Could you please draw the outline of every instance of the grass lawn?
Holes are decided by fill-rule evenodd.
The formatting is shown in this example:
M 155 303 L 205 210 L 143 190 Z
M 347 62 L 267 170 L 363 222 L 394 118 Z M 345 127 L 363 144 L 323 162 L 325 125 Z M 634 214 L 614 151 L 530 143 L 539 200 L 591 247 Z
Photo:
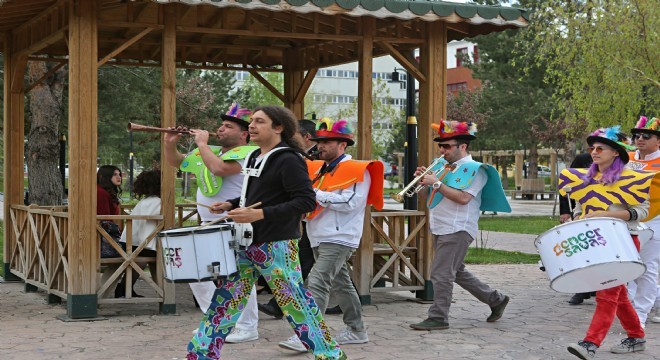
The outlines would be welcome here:
M 518 252 L 513 252 L 484 248 L 469 247 L 467 255 L 465 259 L 465 264 L 535 264 L 540 260 L 540 256 L 537 254 L 530 254 Z
M 540 234 L 553 227 L 559 225 L 559 221 L 558 217 L 544 216 L 501 216 L 494 215 L 490 216 L 481 216 L 479 220 L 479 230 L 525 234 Z

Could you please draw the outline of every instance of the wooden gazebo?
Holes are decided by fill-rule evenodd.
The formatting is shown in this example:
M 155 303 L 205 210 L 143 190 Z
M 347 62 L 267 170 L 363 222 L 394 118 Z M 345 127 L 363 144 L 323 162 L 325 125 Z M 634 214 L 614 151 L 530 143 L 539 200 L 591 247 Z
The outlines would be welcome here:
M 305 113 L 303 99 L 319 68 L 355 61 L 359 62 L 358 134 L 358 158 L 366 159 L 371 157 L 372 94 L 372 59 L 378 56 L 391 55 L 419 81 L 419 164 L 427 164 L 434 154 L 428 125 L 445 114 L 446 45 L 448 41 L 528 25 L 528 13 L 519 9 L 437 1 L 368 0 L 0 0 L 0 42 L 4 58 L 4 113 L 5 233 L 4 264 L 5 278 L 25 281 L 27 289 L 44 289 L 52 300 L 58 298 L 67 300 L 67 318 L 94 318 L 101 302 L 98 279 L 99 251 L 95 183 L 97 151 L 97 69 L 105 64 L 162 67 L 162 90 L 161 127 L 175 126 L 175 68 L 192 68 L 248 71 L 270 89 L 300 118 Z M 31 84 L 23 82 L 27 61 L 67 63 L 69 73 L 69 191 L 67 208 L 23 207 L 24 117 L 24 94 Z M 354 260 L 354 279 L 365 302 L 373 291 L 416 290 L 428 293 L 432 250 L 426 232 L 424 211 L 369 213 L 362 246 Z M 174 168 L 166 167 L 163 172 L 163 203 L 162 228 L 175 227 Z M 156 281 L 157 297 L 163 313 L 175 312 L 172 284 Z M 280 93 L 258 74 L 264 70 L 284 73 L 284 92 Z M 127 255 L 122 267 L 134 266 L 134 259 Z M 419 62 L 411 55 L 414 49 L 419 49 Z M 404 217 L 409 217 L 408 230 L 404 231 Z M 384 280 L 391 286 L 382 287 Z

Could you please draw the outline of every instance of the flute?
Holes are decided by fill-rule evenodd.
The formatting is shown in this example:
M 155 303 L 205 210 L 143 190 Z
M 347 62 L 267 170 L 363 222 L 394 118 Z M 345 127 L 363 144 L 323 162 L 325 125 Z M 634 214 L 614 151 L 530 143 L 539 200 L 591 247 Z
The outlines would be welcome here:
M 128 131 L 155 132 L 172 133 L 177 134 L 186 134 L 191 135 L 190 130 L 161 128 L 137 124 L 129 122 L 128 125 Z M 209 132 L 209 136 L 217 136 L 216 132 Z

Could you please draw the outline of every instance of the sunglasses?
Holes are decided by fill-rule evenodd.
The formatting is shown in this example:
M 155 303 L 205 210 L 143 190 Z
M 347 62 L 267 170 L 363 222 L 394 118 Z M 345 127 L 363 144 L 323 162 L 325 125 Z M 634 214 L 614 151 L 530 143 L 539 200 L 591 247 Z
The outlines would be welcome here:
M 645 140 L 649 140 L 650 139 L 654 136 L 653 134 L 645 133 L 640 133 L 636 134 L 633 134 L 632 139 L 635 140 L 639 138 L 641 138 Z
M 448 150 L 452 148 L 453 147 L 457 147 L 460 145 L 458 144 L 438 144 L 438 147 L 443 149 Z
M 613 149 L 598 146 L 594 147 L 595 146 L 589 146 L 588 149 L 589 153 L 593 153 L 594 151 L 598 154 L 600 154 L 605 150 L 611 150 Z

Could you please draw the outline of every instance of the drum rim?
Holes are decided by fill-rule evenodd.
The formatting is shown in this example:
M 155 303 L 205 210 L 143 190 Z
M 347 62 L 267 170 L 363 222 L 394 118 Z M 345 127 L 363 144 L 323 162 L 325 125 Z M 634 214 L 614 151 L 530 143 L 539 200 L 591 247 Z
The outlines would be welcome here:
M 641 265 L 644 270 L 638 277 L 642 275 L 647 269 L 646 265 L 639 259 L 636 261 L 612 261 L 605 263 L 601 263 L 593 264 L 578 268 L 573 269 L 569 271 L 562 273 L 554 278 L 550 280 L 550 285 L 549 283 L 550 288 L 558 292 L 565 293 L 574 293 L 573 291 L 567 292 L 560 291 L 551 286 L 552 284 L 559 279 L 564 276 L 572 273 L 579 270 L 582 270 L 593 267 L 597 267 L 603 265 L 615 263 L 625 263 L 636 264 Z M 623 282 L 625 283 L 634 280 L 634 279 Z M 547 271 L 546 274 L 547 276 Z
M 218 229 L 223 230 L 231 230 L 234 226 L 231 224 L 224 223 L 222 224 L 215 224 L 202 227 L 204 228 L 198 229 L 202 226 L 188 226 L 176 228 L 172 228 L 167 230 L 160 231 L 158 234 L 159 238 L 168 236 L 173 237 L 186 236 L 194 234 L 203 234 L 216 232 Z M 176 230 L 182 230 L 184 229 L 191 229 L 186 231 L 180 231 L 170 232 Z
M 538 250 L 538 242 L 544 235 L 553 231 L 556 229 L 573 224 L 579 222 L 591 221 L 596 220 L 615 220 L 623 223 L 627 227 L 626 221 L 617 218 L 611 217 L 592 217 L 594 218 L 579 219 L 557 225 L 545 231 L 537 236 L 534 241 L 534 245 Z

